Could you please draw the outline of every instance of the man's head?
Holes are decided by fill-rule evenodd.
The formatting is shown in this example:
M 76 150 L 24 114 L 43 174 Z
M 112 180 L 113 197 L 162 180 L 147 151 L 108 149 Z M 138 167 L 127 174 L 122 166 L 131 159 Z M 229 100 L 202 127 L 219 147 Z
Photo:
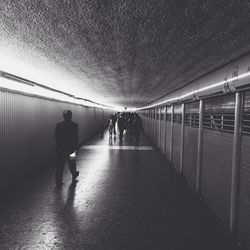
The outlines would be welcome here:
M 72 112 L 69 110 L 64 110 L 63 112 L 63 116 L 64 120 L 69 121 L 71 120 L 72 116 Z

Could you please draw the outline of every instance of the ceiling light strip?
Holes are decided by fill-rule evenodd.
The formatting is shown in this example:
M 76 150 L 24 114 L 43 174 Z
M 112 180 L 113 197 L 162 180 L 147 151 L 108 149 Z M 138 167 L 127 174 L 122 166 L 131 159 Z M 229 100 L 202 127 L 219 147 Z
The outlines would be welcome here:
M 176 97 L 164 100 L 164 101 L 159 102 L 155 104 L 150 105 L 140 108 L 139 108 L 136 110 L 148 109 L 153 107 L 160 106 L 167 103 L 176 101 L 183 98 L 187 97 L 187 96 L 196 94 L 203 91 L 217 87 L 221 85 L 224 85 L 225 83 L 229 83 L 234 81 L 237 80 L 250 76 L 250 72 L 244 74 L 242 74 L 236 77 L 232 77 L 232 78 L 221 81 L 217 83 L 213 84 L 210 85 L 194 91 L 192 91 L 178 97 Z
M 0 78 L 4 79 L 6 81 L 7 79 L 7 82 L 3 83 L 5 82 L 0 81 L 0 88 L 9 89 L 7 90 L 12 90 L 28 94 L 32 94 L 49 98 L 52 98 L 56 100 L 65 101 L 92 107 L 96 107 L 103 108 L 112 109 L 112 107 L 105 105 L 86 99 L 80 97 L 76 97 L 73 95 L 53 88 L 37 83 L 21 77 L 12 74 L 4 71 L 0 71 Z M 24 86 L 23 88 L 19 88 L 19 86 L 15 85 L 11 85 L 11 81 L 15 81 L 14 82 L 23 84 Z M 56 93 L 53 96 L 52 93 Z M 46 91 L 48 91 L 47 93 L 46 95 Z

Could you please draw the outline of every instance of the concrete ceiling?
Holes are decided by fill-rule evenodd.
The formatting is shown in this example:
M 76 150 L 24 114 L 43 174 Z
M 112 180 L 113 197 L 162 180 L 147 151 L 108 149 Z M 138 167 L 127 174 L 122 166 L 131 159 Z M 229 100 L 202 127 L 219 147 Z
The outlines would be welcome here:
M 178 0 L 58 0 L 21 0 L 17 1 L 7 0 L 0 0 L 0 41 L 5 41 L 17 51 L 22 51 L 34 57 L 32 60 L 39 62 L 41 66 L 51 62 L 69 75 L 79 81 L 68 81 L 69 89 L 73 83 L 79 91 L 79 95 L 84 96 L 84 89 L 92 91 L 99 102 L 118 106 L 139 107 L 145 105 L 182 86 L 202 75 L 221 66 L 238 57 L 250 52 L 250 2 L 237 0 L 214 1 L 208 0 L 192 0 L 188 1 Z

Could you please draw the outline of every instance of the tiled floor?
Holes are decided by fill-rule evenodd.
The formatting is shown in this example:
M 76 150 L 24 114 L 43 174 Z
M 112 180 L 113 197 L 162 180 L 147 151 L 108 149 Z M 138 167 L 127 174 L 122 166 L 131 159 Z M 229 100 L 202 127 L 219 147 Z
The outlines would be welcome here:
M 110 139 L 107 132 L 103 138 L 96 138 L 89 142 L 79 152 L 77 165 L 80 173 L 77 183 L 72 184 L 69 170 L 65 171 L 64 184 L 61 190 L 55 189 L 53 169 L 41 176 L 16 196 L 2 204 L 0 211 L 0 250 L 23 249 L 27 250 L 46 249 L 55 249 L 62 250 L 66 249 L 107 250 L 190 250 L 227 250 L 238 249 L 230 243 L 229 235 L 224 230 L 214 214 L 200 201 L 196 197 L 182 179 L 160 153 L 154 150 L 145 136 L 142 137 L 139 149 L 133 146 L 133 137 L 127 132 L 123 143 L 119 145 L 118 140 Z

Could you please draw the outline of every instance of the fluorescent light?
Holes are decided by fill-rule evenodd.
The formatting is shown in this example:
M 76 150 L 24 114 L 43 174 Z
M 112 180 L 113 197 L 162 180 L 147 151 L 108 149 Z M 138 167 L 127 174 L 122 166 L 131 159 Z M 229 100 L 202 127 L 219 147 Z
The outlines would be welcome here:
M 13 91 L 16 91 L 32 95 L 35 95 L 48 98 L 54 99 L 56 100 L 69 102 L 78 104 L 91 107 L 95 107 L 108 109 L 112 108 L 110 107 L 83 99 L 79 98 L 75 98 L 75 97 L 62 92 L 48 88 L 48 87 L 40 85 L 41 84 L 35 85 L 37 83 L 29 84 L 23 84 L 24 82 L 20 83 L 19 79 L 17 76 L 9 74 L 10 75 L 8 76 L 14 76 L 12 77 L 6 77 L 8 73 L 5 74 L 1 72 L 0 77 L 0 89 L 5 89 Z
M 248 76 L 250 76 L 250 72 L 239 75 L 240 76 L 234 77 L 233 77 L 217 83 L 213 84 L 210 85 L 194 91 L 188 92 L 188 93 L 174 98 L 168 99 L 165 100 L 152 105 L 147 106 L 137 109 L 138 110 L 151 108 L 153 107 L 162 105 L 168 102 L 171 102 L 176 101 L 183 98 L 187 97 L 187 96 L 196 94 L 203 91 L 217 87 L 226 83 L 230 83 L 230 82 L 244 78 Z
M 13 78 L 9 80 L 17 81 L 22 84 L 21 79 L 26 80 L 22 83 L 33 82 L 37 85 L 41 84 L 46 87 L 67 93 L 73 96 L 81 93 L 82 97 L 86 99 L 95 100 L 96 103 L 100 103 L 104 102 L 101 93 L 96 93 L 93 89 L 91 85 L 91 80 L 83 73 L 80 75 L 74 74 L 69 70 L 62 67 L 52 60 L 31 48 L 23 47 L 22 48 L 16 47 L 16 44 L 12 44 L 11 41 L 0 41 L 0 70 L 7 73 L 12 76 L 17 76 L 18 79 Z M 22 91 L 25 92 L 24 88 L 19 86 L 14 90 Z M 94 105 L 89 103 L 92 107 Z

